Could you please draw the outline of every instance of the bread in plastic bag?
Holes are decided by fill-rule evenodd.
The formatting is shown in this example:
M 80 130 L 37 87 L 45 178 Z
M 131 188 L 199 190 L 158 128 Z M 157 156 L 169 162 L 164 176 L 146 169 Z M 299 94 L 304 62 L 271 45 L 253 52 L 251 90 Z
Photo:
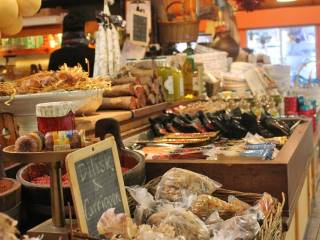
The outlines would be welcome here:
M 97 225 L 97 229 L 99 233 L 99 234 L 103 235 L 107 237 L 111 237 L 115 235 L 119 235 L 123 236 L 124 239 L 131 239 L 137 234 L 138 228 L 133 222 L 131 218 L 126 216 L 127 215 L 123 213 L 117 214 L 116 215 L 114 207 L 104 212 L 100 218 Z
M 126 187 L 131 196 L 137 203 L 137 205 L 134 214 L 134 220 L 136 224 L 140 225 L 144 223 L 145 223 L 149 216 L 155 212 L 156 210 L 157 204 L 153 196 L 149 193 L 147 189 L 142 187 L 137 186 L 134 186 L 130 187 Z
M 243 201 L 242 201 L 234 196 L 233 195 L 229 195 L 228 198 L 228 203 L 231 204 L 231 207 L 236 214 L 239 215 L 251 207 L 252 206 L 247 203 Z
M 210 240 L 239 240 L 237 239 L 246 240 L 250 240 L 254 239 L 259 232 L 260 230 L 260 226 L 256 218 L 256 215 L 252 214 L 248 214 L 246 215 L 240 216 L 236 216 L 227 220 L 223 222 L 219 222 L 215 224 L 209 226 L 209 228 L 212 238 L 211 236 Z
M 205 222 L 207 226 L 210 225 L 217 224 L 215 223 L 223 222 L 223 220 L 219 215 L 218 211 L 214 211 L 207 219 Z
M 142 225 L 138 226 L 134 224 L 131 218 L 122 213 L 116 214 L 114 208 L 107 210 L 101 217 L 97 225 L 98 232 L 103 235 L 114 240 L 185 240 L 181 237 L 177 237 L 173 226 L 168 225 L 162 223 L 157 226 Z
M 269 215 L 275 203 L 273 197 L 269 194 L 264 192 L 262 198 L 258 201 L 257 206 L 260 208 L 266 218 Z
M 154 214 L 149 218 L 147 222 L 148 224 L 157 226 L 161 224 L 166 224 L 174 227 L 175 232 L 177 236 L 183 236 L 187 240 L 209 240 L 210 236 L 209 232 L 205 224 L 195 215 L 191 212 L 181 208 L 172 208 L 165 210 L 161 211 Z
M 231 206 L 232 208 L 232 205 L 220 199 L 210 195 L 202 194 L 197 197 L 196 201 L 194 201 L 191 207 L 191 211 L 196 215 L 202 219 L 207 219 L 214 211 L 218 211 L 220 213 L 218 214 L 233 212 Z
M 187 170 L 179 168 L 172 168 L 163 175 L 160 182 L 157 187 L 155 198 L 156 200 L 161 199 L 165 199 L 171 201 L 177 201 L 181 200 L 182 196 L 182 192 L 184 191 L 188 194 L 198 194 L 196 195 L 203 194 L 211 194 L 223 185 L 203 175 Z
M 155 226 L 151 227 L 150 225 L 141 225 L 139 228 L 139 233 L 136 237 L 135 240 L 179 240 L 179 239 L 183 240 L 183 238 L 174 236 L 176 235 L 173 227 L 169 225 L 163 224 L 158 225 L 160 226 Z

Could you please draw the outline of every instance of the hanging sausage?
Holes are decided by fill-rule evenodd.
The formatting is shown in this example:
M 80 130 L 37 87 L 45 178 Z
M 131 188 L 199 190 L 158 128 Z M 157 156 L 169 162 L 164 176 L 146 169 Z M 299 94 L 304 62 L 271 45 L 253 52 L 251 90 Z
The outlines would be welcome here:
M 105 0 L 104 9 L 103 13 L 99 17 L 100 20 L 99 29 L 97 33 L 96 44 L 96 50 L 94 72 L 94 76 L 107 76 L 107 75 L 111 76 L 117 73 L 120 69 L 120 60 L 121 56 L 120 47 L 119 34 L 114 23 L 116 21 L 118 25 L 121 20 L 117 22 L 120 19 L 111 16 L 110 11 L 108 5 L 113 3 L 113 1 Z

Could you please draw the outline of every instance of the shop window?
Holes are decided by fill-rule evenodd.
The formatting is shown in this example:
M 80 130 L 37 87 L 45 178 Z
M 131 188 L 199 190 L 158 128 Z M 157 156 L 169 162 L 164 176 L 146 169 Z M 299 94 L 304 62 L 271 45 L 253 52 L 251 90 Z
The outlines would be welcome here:
M 291 66 L 291 77 L 292 83 L 298 79 L 300 84 L 306 84 L 310 82 L 317 83 L 316 54 L 316 30 L 314 26 L 296 26 L 298 27 L 260 29 L 256 29 L 247 31 L 247 47 L 253 49 L 255 54 L 260 54 L 258 53 L 267 54 L 270 58 L 272 64 L 285 64 Z

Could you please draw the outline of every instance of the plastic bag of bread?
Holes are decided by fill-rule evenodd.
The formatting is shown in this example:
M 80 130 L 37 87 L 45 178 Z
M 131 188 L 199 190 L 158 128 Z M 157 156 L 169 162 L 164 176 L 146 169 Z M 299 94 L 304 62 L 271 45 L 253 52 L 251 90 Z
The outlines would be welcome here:
M 209 240 L 234 240 L 238 239 L 245 240 L 250 240 L 254 239 L 260 230 L 260 226 L 256 218 L 256 215 L 252 214 L 247 214 L 249 215 L 237 216 L 229 219 L 223 222 L 219 222 L 215 224 L 209 226 L 211 235 L 213 237 Z
M 230 195 L 228 198 L 228 202 L 226 202 L 216 197 L 208 195 L 203 194 L 198 196 L 196 200 L 193 203 L 191 207 L 191 211 L 196 215 L 201 218 L 205 220 L 215 211 L 218 211 L 219 215 L 223 218 L 226 219 L 234 216 L 235 215 L 239 215 L 251 207 L 250 205 L 242 201 L 235 197 Z
M 274 205 L 274 201 L 273 197 L 269 194 L 264 192 L 262 198 L 258 201 L 257 205 L 263 213 L 266 218 L 269 214 L 270 214 L 271 210 Z
M 187 240 L 209 240 L 210 236 L 209 231 L 204 223 L 195 215 L 191 212 L 181 208 L 171 208 L 163 210 L 154 214 L 148 219 L 147 223 L 151 225 L 157 226 L 161 224 L 164 224 L 172 226 L 177 236 L 183 236 Z
M 183 191 L 187 194 L 212 194 L 214 191 L 222 186 L 221 184 L 205 176 L 188 170 L 177 168 L 172 168 L 163 175 L 160 182 L 157 187 L 155 197 L 156 200 L 160 199 L 164 199 L 170 201 L 177 201 L 181 200 Z
M 18 231 L 16 227 L 17 225 L 17 221 L 11 218 L 7 215 L 3 213 L 0 213 L 0 239 L 15 240 L 17 240 L 16 233 L 17 235 Z
M 97 225 L 98 232 L 102 235 L 113 240 L 185 240 L 180 237 L 176 237 L 176 234 L 173 227 L 169 225 L 164 224 L 160 224 L 157 226 L 142 225 L 138 226 L 134 224 L 131 218 L 122 213 L 118 214 L 115 213 L 115 209 L 108 209 L 101 217 Z
M 119 235 L 123 236 L 124 239 L 131 239 L 135 237 L 133 236 L 136 236 L 138 231 L 138 227 L 134 224 L 131 218 L 127 217 L 124 213 L 116 214 L 114 208 L 112 208 L 103 213 L 98 222 L 97 227 L 99 234 L 103 235 L 109 238 L 113 237 L 115 235 Z
M 228 203 L 231 204 L 232 207 L 231 207 L 235 212 L 238 216 L 239 215 L 251 207 L 249 204 L 243 201 L 242 201 L 234 196 L 233 195 L 229 195 L 228 198 Z
M 160 226 L 155 226 L 151 227 L 150 225 L 143 225 L 139 226 L 139 233 L 136 237 L 135 240 L 184 240 L 184 238 L 175 236 L 176 234 L 173 227 L 169 225 L 163 224 L 158 225 Z
M 206 220 L 213 212 L 218 211 L 221 216 L 226 215 L 231 215 L 236 212 L 235 211 L 235 210 L 231 204 L 220 199 L 216 197 L 204 194 L 202 194 L 197 197 L 197 198 L 193 203 L 191 207 L 191 211 L 196 215 L 202 219 Z
M 131 196 L 137 203 L 137 205 L 134 214 L 134 219 L 135 223 L 139 225 L 146 222 L 147 218 L 156 211 L 156 208 L 157 204 L 153 196 L 149 193 L 147 189 L 142 187 L 136 186 L 132 186 L 134 187 L 126 187 L 127 191 L 129 192 Z
M 207 226 L 210 225 L 211 225 L 215 224 L 219 222 L 223 222 L 223 218 L 222 220 L 221 217 L 219 215 L 218 211 L 214 211 L 207 219 L 205 222 Z

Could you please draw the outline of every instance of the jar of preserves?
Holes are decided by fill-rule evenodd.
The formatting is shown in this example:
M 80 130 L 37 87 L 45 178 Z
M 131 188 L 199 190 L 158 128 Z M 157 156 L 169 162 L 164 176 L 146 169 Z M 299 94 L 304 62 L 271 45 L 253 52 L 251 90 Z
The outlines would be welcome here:
M 62 102 L 54 102 L 38 104 L 36 107 L 36 112 L 38 127 L 39 131 L 44 134 L 55 131 L 60 131 L 75 130 L 75 112 L 73 109 L 73 103 L 68 101 Z

